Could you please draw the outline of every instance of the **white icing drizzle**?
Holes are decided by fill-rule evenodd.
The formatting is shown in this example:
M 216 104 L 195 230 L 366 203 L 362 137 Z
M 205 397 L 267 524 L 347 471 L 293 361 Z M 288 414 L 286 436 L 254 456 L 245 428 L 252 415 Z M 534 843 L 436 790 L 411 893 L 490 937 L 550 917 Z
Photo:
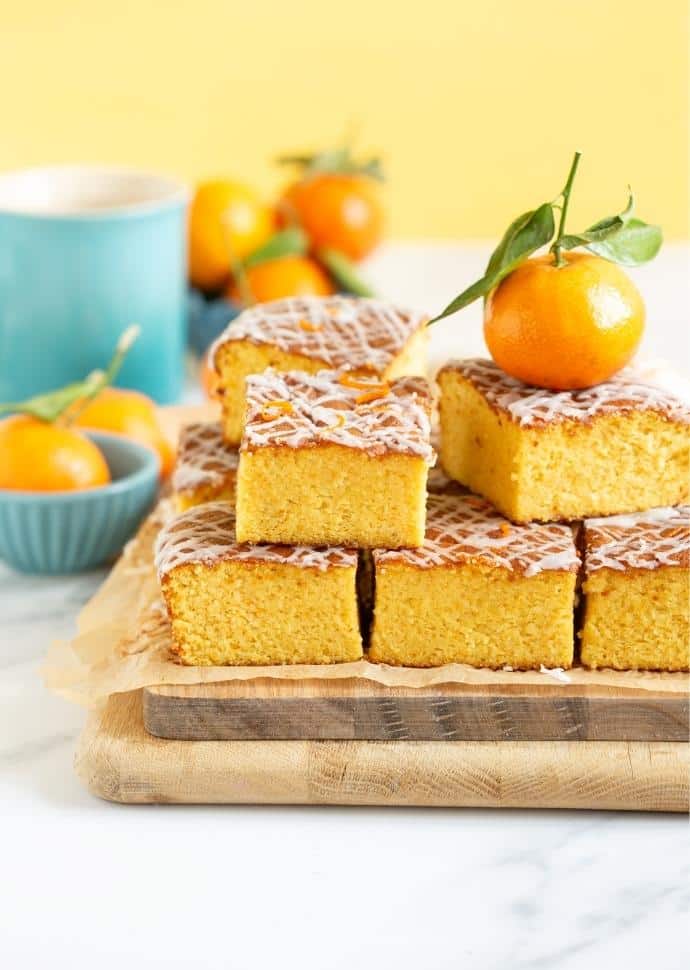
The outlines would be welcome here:
M 543 664 L 541 664 L 539 672 L 552 678 L 557 681 L 564 683 L 571 683 L 571 678 L 562 667 L 548 668 Z
M 341 547 L 312 548 L 307 546 L 261 545 L 240 544 L 235 541 L 235 509 L 228 502 L 210 502 L 190 509 L 165 524 L 158 535 L 155 547 L 155 563 L 160 581 L 178 566 L 191 564 L 212 565 L 218 562 L 229 560 L 248 563 L 275 563 L 322 571 L 335 567 L 357 567 L 357 551 Z
M 430 442 L 431 389 L 422 377 L 404 377 L 383 385 L 373 381 L 361 382 L 380 395 L 369 401 L 357 402 L 368 394 L 367 387 L 352 388 L 341 383 L 337 372 L 322 371 L 315 375 L 295 372 L 283 373 L 270 370 L 250 377 L 246 381 L 247 412 L 241 451 L 250 451 L 265 447 L 306 448 L 324 444 L 334 444 L 380 456 L 391 453 L 403 453 L 423 458 L 430 467 L 436 460 Z M 279 402 L 288 402 L 289 411 L 282 410 Z
M 418 549 L 377 550 L 372 553 L 377 567 L 393 563 L 426 568 L 460 565 L 467 563 L 480 563 L 501 568 L 530 577 L 544 571 L 578 571 L 579 561 L 571 527 L 567 525 L 530 523 L 523 525 L 516 525 L 508 521 L 487 502 L 473 495 L 443 494 L 429 494 L 428 499 L 425 543 Z
M 273 345 L 287 353 L 297 354 L 322 361 L 329 368 L 370 371 L 382 375 L 415 332 L 424 326 L 428 317 L 416 312 L 395 307 L 381 300 L 338 295 L 327 297 L 294 297 L 257 305 L 246 310 L 228 326 L 211 347 L 208 360 L 214 360 L 219 348 L 228 342 L 239 341 Z
M 588 519 L 584 524 L 586 549 L 585 564 L 587 576 L 599 569 L 624 570 L 650 570 L 665 566 L 679 566 L 690 569 L 690 505 L 658 508 L 638 513 Z
M 542 426 L 549 423 L 569 420 L 585 423 L 603 414 L 656 410 L 669 420 L 681 423 L 690 423 L 690 406 L 662 387 L 643 381 L 632 368 L 626 368 L 607 381 L 587 389 L 557 392 L 529 386 L 506 374 L 492 361 L 481 359 L 469 359 L 450 362 L 443 367 L 440 373 L 452 370 L 460 374 L 476 388 L 492 406 L 503 411 L 520 426 Z
M 237 471 L 239 456 L 238 450 L 227 444 L 223 438 L 221 424 L 216 422 L 190 424 L 182 429 L 179 440 L 176 463 L 172 478 L 172 487 L 175 492 L 186 492 L 203 486 L 212 487 L 221 487 L 233 480 Z

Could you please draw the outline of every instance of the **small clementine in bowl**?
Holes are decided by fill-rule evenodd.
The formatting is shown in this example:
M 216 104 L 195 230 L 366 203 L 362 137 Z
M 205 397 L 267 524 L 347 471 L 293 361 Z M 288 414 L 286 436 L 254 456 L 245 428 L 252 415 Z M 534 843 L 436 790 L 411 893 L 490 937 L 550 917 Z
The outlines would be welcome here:
M 484 310 L 484 336 L 492 357 L 503 370 L 526 383 L 554 390 L 585 388 L 606 380 L 629 362 L 638 347 L 644 329 L 645 311 L 642 297 L 628 276 L 614 263 L 588 253 L 570 252 L 563 255 L 564 265 L 556 266 L 552 254 L 527 260 L 500 282 L 487 298 Z
M 226 293 L 233 300 L 248 300 L 261 303 L 291 296 L 320 295 L 325 296 L 334 293 L 334 288 L 328 275 L 316 261 L 306 256 L 293 255 L 258 263 L 247 268 L 244 273 L 244 279 L 233 282 Z
M 161 465 L 161 476 L 165 477 L 171 470 L 174 462 L 174 450 L 163 433 L 158 423 L 153 402 L 145 395 L 137 391 L 110 387 L 105 387 L 81 409 L 79 400 L 75 405 L 73 425 L 79 427 L 118 433 L 149 446 L 158 452 Z M 70 411 L 65 415 L 70 421 Z
M 59 491 L 87 489 L 107 484 L 112 480 L 105 458 L 97 446 L 84 435 L 73 429 L 23 414 L 18 414 L 0 420 L 0 488 L 29 491 Z
M 189 220 L 189 269 L 192 284 L 205 291 L 219 290 L 230 277 L 232 259 L 242 260 L 264 242 L 274 232 L 274 217 L 272 211 L 251 188 L 241 183 L 224 179 L 218 179 L 199 184 L 190 209 Z

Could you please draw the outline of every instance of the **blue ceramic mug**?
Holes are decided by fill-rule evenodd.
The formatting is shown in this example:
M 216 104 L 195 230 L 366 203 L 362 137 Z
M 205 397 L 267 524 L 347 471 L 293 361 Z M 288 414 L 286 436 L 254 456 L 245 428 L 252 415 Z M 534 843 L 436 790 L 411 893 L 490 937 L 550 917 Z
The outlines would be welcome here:
M 17 401 L 81 378 L 110 359 L 119 334 L 131 323 L 140 324 L 141 336 L 128 355 L 116 383 L 139 389 L 163 404 L 177 400 L 181 392 L 186 323 L 186 208 L 189 194 L 182 184 L 169 177 L 116 168 L 61 166 L 0 174 L 0 402 Z

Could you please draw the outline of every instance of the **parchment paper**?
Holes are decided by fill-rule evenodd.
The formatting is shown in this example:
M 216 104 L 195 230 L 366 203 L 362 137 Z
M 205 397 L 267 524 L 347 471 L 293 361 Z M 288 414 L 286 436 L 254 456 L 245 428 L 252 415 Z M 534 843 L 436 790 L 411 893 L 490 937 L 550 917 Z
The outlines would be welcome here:
M 73 702 L 94 707 L 111 694 L 153 685 L 202 683 L 264 678 L 325 680 L 363 678 L 389 686 L 421 687 L 447 683 L 490 684 L 499 687 L 513 684 L 585 684 L 635 690 L 687 692 L 689 675 L 649 672 L 588 671 L 578 666 L 564 673 L 558 671 L 530 672 L 493 671 L 455 664 L 429 669 L 393 667 L 363 661 L 330 665 L 295 665 L 260 667 L 194 667 L 178 664 L 170 653 L 170 626 L 161 601 L 152 555 L 154 539 L 160 526 L 173 513 L 171 499 L 163 499 L 128 546 L 106 581 L 78 617 L 78 635 L 70 642 L 58 641 L 51 646 L 42 671 L 46 686 Z

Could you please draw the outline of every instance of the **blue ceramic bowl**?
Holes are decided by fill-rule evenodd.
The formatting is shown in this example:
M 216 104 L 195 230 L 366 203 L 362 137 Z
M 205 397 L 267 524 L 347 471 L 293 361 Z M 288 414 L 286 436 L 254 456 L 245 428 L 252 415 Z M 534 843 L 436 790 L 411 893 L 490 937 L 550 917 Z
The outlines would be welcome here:
M 153 450 L 122 436 L 93 431 L 87 434 L 103 452 L 111 472 L 112 482 L 107 485 L 81 491 L 35 492 L 0 489 L 0 558 L 18 570 L 30 573 L 71 573 L 99 565 L 116 556 L 135 531 L 155 500 L 159 478 L 159 458 Z

